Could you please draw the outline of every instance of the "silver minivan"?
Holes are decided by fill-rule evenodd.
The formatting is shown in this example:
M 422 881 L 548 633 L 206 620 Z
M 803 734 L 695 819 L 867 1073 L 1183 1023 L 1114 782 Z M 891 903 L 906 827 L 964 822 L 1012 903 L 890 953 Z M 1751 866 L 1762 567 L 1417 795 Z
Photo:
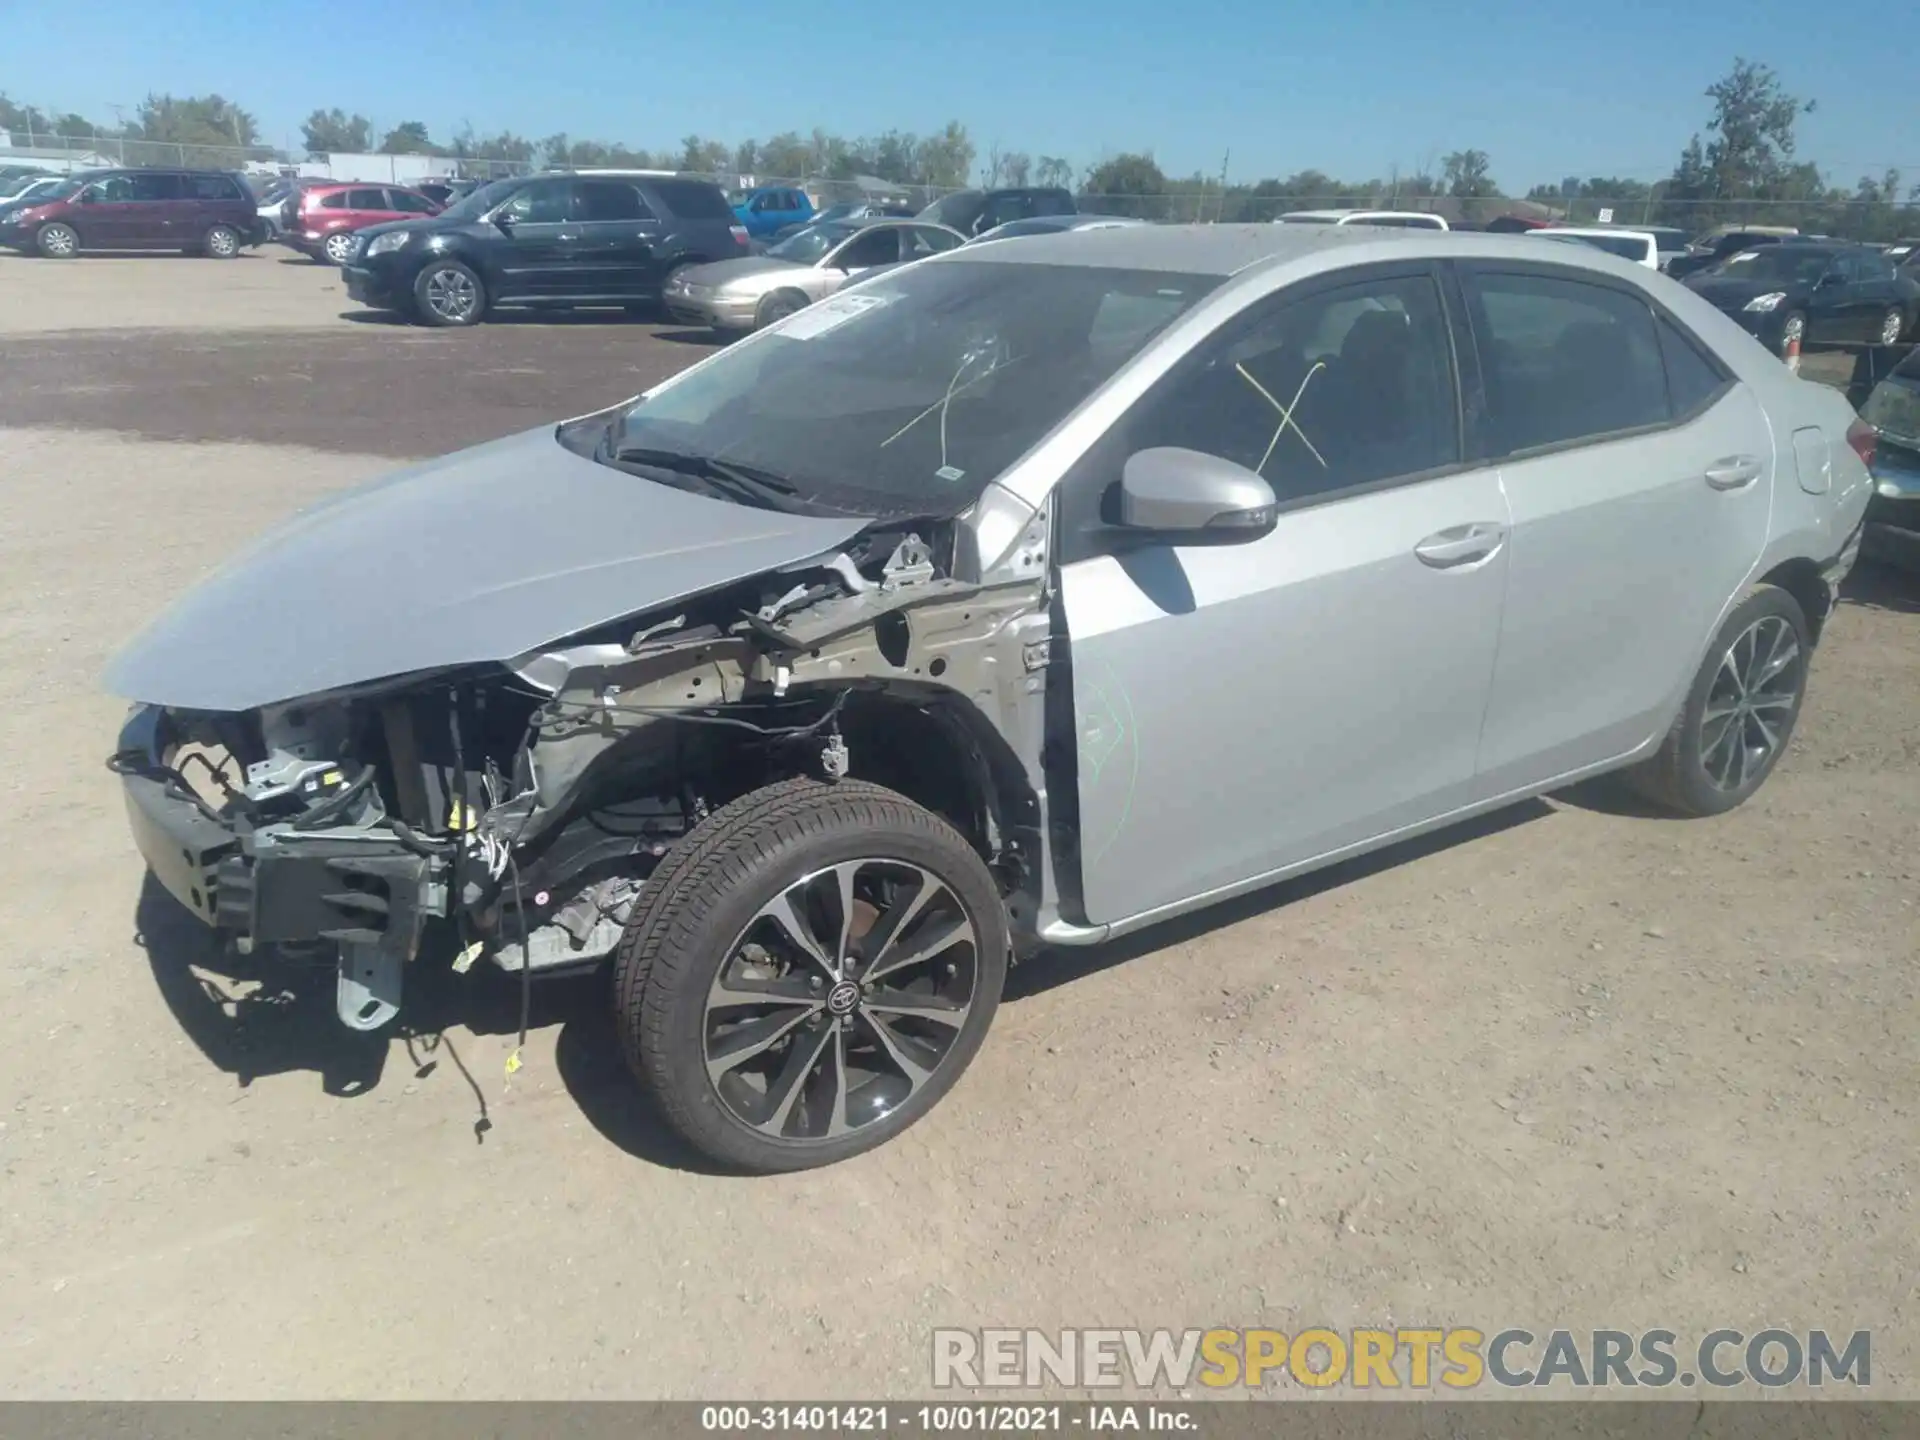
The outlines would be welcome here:
M 1724 812 L 1755 793 L 1788 745 L 1823 622 L 1858 547 L 1871 438 L 1839 394 L 1799 380 L 1702 299 L 1605 253 L 1524 238 L 1328 226 L 1120 227 L 960 249 L 853 284 L 623 404 L 406 470 L 292 520 L 179 601 L 115 659 L 107 683 L 135 703 L 115 751 L 135 838 L 159 884 L 240 947 L 335 956 L 339 1018 L 362 1030 L 394 1022 L 409 965 L 490 962 L 520 977 L 605 969 L 631 1067 L 675 1128 L 716 1162 L 758 1172 L 822 1165 L 883 1142 L 932 1108 L 980 1049 L 1010 966 L 1044 946 L 1084 946 L 1608 770 L 1682 815 Z

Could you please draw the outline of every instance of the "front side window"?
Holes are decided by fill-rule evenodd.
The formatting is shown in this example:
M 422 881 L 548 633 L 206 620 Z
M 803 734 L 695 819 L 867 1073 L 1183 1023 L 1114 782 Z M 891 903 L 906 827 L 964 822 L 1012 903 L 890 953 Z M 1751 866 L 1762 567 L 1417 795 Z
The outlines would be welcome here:
M 1527 274 L 1480 273 L 1475 279 L 1476 328 L 1487 395 L 1488 417 L 1497 454 L 1585 440 L 1668 421 L 1670 414 L 1652 310 L 1644 300 L 1622 290 L 1578 280 Z
M 942 252 L 957 247 L 961 242 L 960 237 L 944 230 L 925 226 L 914 226 L 902 231 L 904 257 L 909 259 Z
M 880 227 L 857 235 L 831 256 L 830 263 L 842 269 L 852 270 L 893 263 L 901 259 L 900 232 L 893 227 Z
M 424 214 L 432 213 L 433 204 L 425 195 L 403 190 L 388 191 L 390 207 L 395 213 Z
M 857 226 L 841 223 L 827 223 L 810 225 L 768 248 L 766 253 L 771 257 L 801 264 L 815 264 L 835 246 L 857 233 Z
M 1165 326 L 1218 285 L 1218 278 L 1071 266 L 998 264 L 952 261 L 900 269 L 802 311 L 771 331 L 719 355 L 626 410 L 604 439 L 603 461 L 633 449 L 704 455 L 781 474 L 802 500 L 858 514 L 955 515 L 973 503 L 982 489 L 1058 425 Z M 1116 304 L 1143 306 L 1156 322 L 1119 332 L 1117 340 L 1095 334 L 1097 322 Z
M 572 185 L 563 181 L 542 181 L 530 184 L 517 192 L 504 208 L 503 213 L 510 222 L 521 224 L 559 223 L 568 220 Z
M 1430 276 L 1418 275 L 1375 280 L 1266 303 L 1191 355 L 1123 424 L 1125 453 L 1158 446 L 1176 446 L 1218 455 L 1265 477 L 1283 504 L 1323 498 L 1369 484 L 1450 466 L 1460 460 L 1458 413 L 1449 334 L 1437 288 Z

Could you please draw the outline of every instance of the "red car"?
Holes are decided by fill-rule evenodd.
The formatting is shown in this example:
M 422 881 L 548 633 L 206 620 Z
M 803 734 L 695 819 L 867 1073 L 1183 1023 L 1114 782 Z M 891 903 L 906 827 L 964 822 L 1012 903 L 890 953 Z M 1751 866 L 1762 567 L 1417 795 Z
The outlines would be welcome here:
M 361 182 L 331 182 L 307 185 L 287 199 L 282 209 L 282 241 L 322 263 L 344 264 L 354 251 L 356 231 L 372 225 L 436 215 L 442 207 L 420 192 L 405 187 Z

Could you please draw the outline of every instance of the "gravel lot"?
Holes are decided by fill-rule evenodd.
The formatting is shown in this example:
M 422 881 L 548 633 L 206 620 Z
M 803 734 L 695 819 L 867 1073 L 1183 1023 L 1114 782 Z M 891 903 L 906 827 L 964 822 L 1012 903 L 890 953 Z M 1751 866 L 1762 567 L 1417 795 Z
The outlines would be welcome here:
M 416 986 L 412 1036 L 370 1049 L 332 1024 L 328 982 L 258 988 L 143 879 L 104 760 L 122 707 L 94 686 L 105 655 L 163 603 L 271 520 L 388 465 L 599 406 L 706 353 L 684 333 L 611 316 L 438 334 L 355 320 L 333 273 L 265 250 L 228 264 L 169 258 L 39 262 L 0 254 L 0 754 L 0 844 L 12 857 L 0 988 L 0 1394 L 9 1397 L 843 1397 L 926 1393 L 934 1325 L 1443 1325 L 1873 1330 L 1875 1396 L 1920 1398 L 1914 1143 L 1920 1080 L 1914 957 L 1920 952 L 1920 590 L 1864 571 L 1823 646 L 1793 754 L 1753 805 L 1720 820 L 1682 823 L 1630 814 L 1600 794 L 1556 797 L 1096 953 L 1045 957 L 1024 968 L 979 1061 L 948 1102 L 898 1143 L 830 1171 L 757 1182 L 703 1175 L 666 1139 L 628 1084 L 594 983 L 543 986 L 526 1068 L 506 1081 L 515 995 L 498 976 Z

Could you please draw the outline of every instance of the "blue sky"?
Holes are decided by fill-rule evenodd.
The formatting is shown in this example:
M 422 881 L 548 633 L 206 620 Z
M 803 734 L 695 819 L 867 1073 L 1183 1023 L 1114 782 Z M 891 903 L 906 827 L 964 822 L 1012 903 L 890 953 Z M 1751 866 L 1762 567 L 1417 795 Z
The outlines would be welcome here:
M 1683 3 L 1486 0 L 1468 13 L 1427 0 L 1349 0 L 1303 7 L 1294 0 L 919 0 L 855 4 L 842 0 L 721 0 L 645 5 L 605 0 L 463 0 L 457 7 L 364 0 L 229 7 L 164 0 L 100 0 L 50 7 L 20 3 L 7 10 L 0 85 L 16 101 L 81 112 L 106 123 L 149 91 L 225 94 L 256 114 L 270 143 L 298 143 L 299 121 L 316 106 L 368 113 L 380 128 L 419 118 L 441 139 L 460 125 L 665 146 L 692 132 L 729 141 L 818 125 L 845 136 L 966 123 L 977 145 L 1068 156 L 1080 167 L 1117 150 L 1150 150 L 1169 173 L 1217 172 L 1227 151 L 1236 181 L 1315 167 L 1349 178 L 1407 172 L 1455 148 L 1480 147 L 1509 191 L 1572 173 L 1659 177 L 1709 112 L 1701 92 L 1741 54 L 1774 65 L 1793 92 L 1820 102 L 1800 124 L 1801 152 L 1841 184 L 1894 164 L 1920 182 L 1920 108 L 1894 98 L 1913 94 L 1913 47 L 1782 0 L 1687 0 Z

